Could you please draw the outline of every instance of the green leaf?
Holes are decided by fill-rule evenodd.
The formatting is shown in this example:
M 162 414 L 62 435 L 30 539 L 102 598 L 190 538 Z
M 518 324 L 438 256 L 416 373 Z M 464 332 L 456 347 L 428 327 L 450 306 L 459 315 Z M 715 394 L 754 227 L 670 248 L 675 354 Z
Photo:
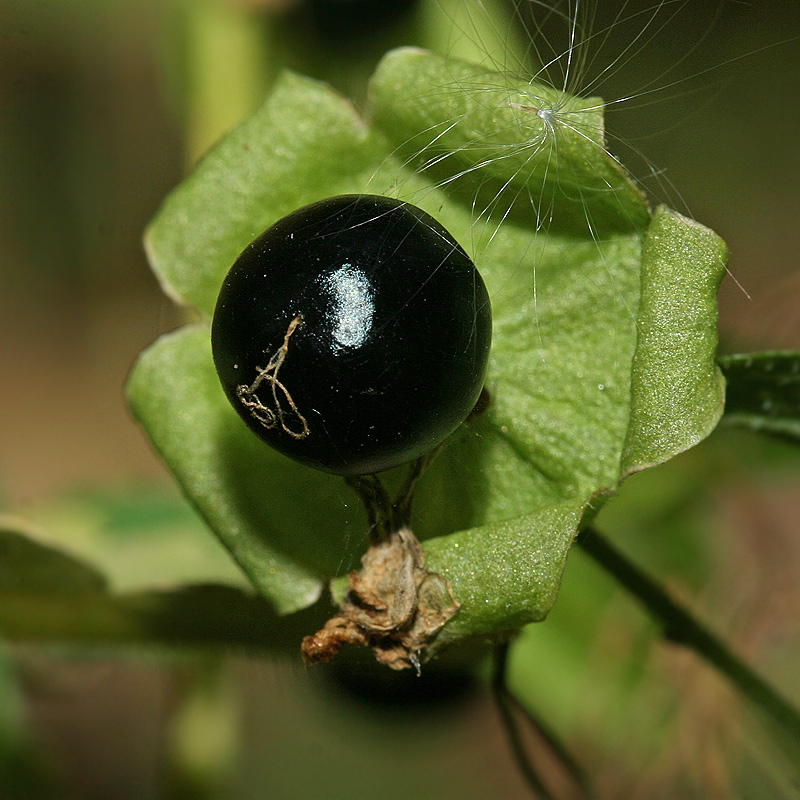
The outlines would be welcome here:
M 540 225 L 596 236 L 613 231 L 643 230 L 649 222 L 649 210 L 642 194 L 619 163 L 605 150 L 602 99 L 573 97 L 546 85 L 498 75 L 479 66 L 438 56 L 413 48 L 402 48 L 389 53 L 380 64 L 371 84 L 372 120 L 414 164 L 425 169 L 441 184 L 455 182 L 455 190 L 470 204 L 477 193 L 490 206 L 505 214 L 530 216 L 532 208 Z M 413 102 L 398 102 L 398 98 L 413 98 Z
M 696 444 L 711 432 L 720 418 L 725 400 L 725 382 L 714 361 L 717 345 L 717 314 L 716 293 L 725 271 L 728 253 L 724 243 L 709 229 L 666 209 L 659 209 L 645 237 L 641 269 L 641 298 L 637 320 L 638 336 L 631 380 L 630 422 L 623 453 L 623 472 L 627 473 L 658 464 Z
M 292 611 L 313 603 L 320 593 L 323 578 L 334 568 L 322 543 L 347 529 L 347 515 L 336 495 L 345 491 L 328 476 L 308 470 L 270 450 L 248 432 L 222 394 L 211 357 L 209 329 L 204 325 L 189 326 L 161 338 L 140 357 L 127 386 L 132 410 L 146 428 L 154 444 L 177 477 L 187 495 L 256 586 L 283 611 Z M 319 492 L 328 497 L 332 507 L 329 514 L 320 514 Z M 317 504 L 297 501 L 301 497 L 317 498 Z
M 160 646 L 175 644 L 238 644 L 261 648 L 287 648 L 296 651 L 300 635 L 318 622 L 313 613 L 300 616 L 289 622 L 284 619 L 279 622 L 273 609 L 262 599 L 238 588 L 219 585 L 188 585 L 175 590 L 151 590 L 132 593 L 112 593 L 103 574 L 93 565 L 53 543 L 28 521 L 4 515 L 0 519 L 0 633 L 9 640 L 136 643 Z
M 784 351 L 731 355 L 719 358 L 719 363 L 728 383 L 728 393 L 724 423 L 762 433 L 766 433 L 796 444 L 800 443 L 800 352 Z
M 191 506 L 173 493 L 149 488 L 106 489 L 68 493 L 24 509 L 25 518 L 57 537 L 59 543 L 76 556 L 96 566 L 114 591 L 137 591 L 155 586 L 170 586 L 188 583 L 216 583 L 238 586 L 249 585 L 249 581 L 226 555 L 218 540 L 211 534 Z
M 489 635 L 518 629 L 529 623 L 542 620 L 555 602 L 568 549 L 579 524 L 585 503 L 581 498 L 542 508 L 528 515 L 434 539 L 427 542 L 426 555 L 428 568 L 446 575 L 462 608 L 440 636 L 441 644 L 474 634 Z
M 4 514 L 0 519 L 0 594 L 28 594 L 57 597 L 98 594 L 106 591 L 106 581 L 103 575 L 84 561 L 43 541 L 36 541 L 41 535 L 27 523 Z
M 270 97 L 252 116 L 224 138 L 167 200 L 146 232 L 145 244 L 150 262 L 165 291 L 178 302 L 189 304 L 207 314 L 212 314 L 222 279 L 241 250 L 260 232 L 286 214 L 307 203 L 330 195 L 358 191 L 365 179 L 363 174 L 377 168 L 382 156 L 373 137 L 351 105 L 325 85 L 286 71 L 276 84 Z
M 339 190 L 395 194 L 424 208 L 446 226 L 475 259 L 492 296 L 494 327 L 487 386 L 492 400 L 487 410 L 456 432 L 423 479 L 415 506 L 414 530 L 423 540 L 429 564 L 450 580 L 462 609 L 441 635 L 442 641 L 512 629 L 544 617 L 554 601 L 568 550 L 579 525 L 628 473 L 665 460 L 700 441 L 716 424 L 723 407 L 723 382 L 716 367 L 716 290 L 725 268 L 726 247 L 713 232 L 663 207 L 653 215 L 627 175 L 605 151 L 599 100 L 579 101 L 475 68 L 408 48 L 388 55 L 373 81 L 372 132 L 366 131 L 347 103 L 316 84 L 292 76 L 248 122 L 213 150 L 165 204 L 147 236 L 154 267 L 174 294 L 208 313 L 217 287 L 239 249 L 265 225 L 300 204 Z M 352 570 L 365 546 L 363 514 L 337 478 L 298 466 L 260 444 L 228 406 L 214 373 L 206 325 L 197 325 L 164 337 L 143 354 L 133 371 L 128 392 L 133 410 L 192 501 L 250 578 L 279 609 L 292 611 L 312 601 L 322 580 Z M 562 115 L 545 118 L 522 108 L 521 90 Z M 413 160 L 407 152 L 422 145 L 424 153 Z M 257 167 L 246 153 L 259 149 Z M 341 123 L 331 136 L 331 119 Z

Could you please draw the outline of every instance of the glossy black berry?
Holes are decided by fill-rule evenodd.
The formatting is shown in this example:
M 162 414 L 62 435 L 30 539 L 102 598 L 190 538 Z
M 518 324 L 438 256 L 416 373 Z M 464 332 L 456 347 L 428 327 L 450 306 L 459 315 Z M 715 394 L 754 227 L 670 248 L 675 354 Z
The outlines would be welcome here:
M 309 466 L 346 476 L 381 471 L 413 459 L 439 444 L 463 421 L 475 404 L 483 384 L 491 337 L 491 310 L 485 285 L 468 256 L 441 225 L 420 209 L 393 199 L 367 195 L 333 197 L 304 207 L 280 220 L 252 242 L 237 259 L 221 287 L 212 326 L 213 359 L 229 401 L 252 430 L 280 452 Z

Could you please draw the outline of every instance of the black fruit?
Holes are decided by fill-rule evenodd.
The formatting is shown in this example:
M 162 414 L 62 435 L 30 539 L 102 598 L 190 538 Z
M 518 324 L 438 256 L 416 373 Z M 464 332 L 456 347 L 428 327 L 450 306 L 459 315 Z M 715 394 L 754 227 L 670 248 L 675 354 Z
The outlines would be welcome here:
M 383 471 L 427 452 L 453 432 L 475 405 L 483 384 L 491 337 L 490 301 L 483 281 L 468 256 L 444 228 L 422 210 L 396 200 L 367 194 L 328 198 L 287 215 L 254 240 L 237 259 L 222 285 L 212 325 L 213 359 L 229 401 L 252 430 L 280 452 L 307 465 L 338 474 L 355 475 Z

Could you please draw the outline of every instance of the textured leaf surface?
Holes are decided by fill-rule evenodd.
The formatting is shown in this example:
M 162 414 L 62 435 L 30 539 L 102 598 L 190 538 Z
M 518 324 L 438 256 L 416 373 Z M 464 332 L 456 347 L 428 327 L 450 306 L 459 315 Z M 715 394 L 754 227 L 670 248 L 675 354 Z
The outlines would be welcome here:
M 719 363 L 728 383 L 726 411 L 723 421 L 727 424 L 746 428 L 758 432 L 767 433 L 794 443 L 800 443 L 800 353 L 788 351 L 730 355 L 720 358 Z
M 650 221 L 646 202 L 623 168 L 605 151 L 602 101 L 598 98 L 576 98 L 548 86 L 487 72 L 483 67 L 441 57 L 413 48 L 402 48 L 385 56 L 371 83 L 373 122 L 389 135 L 401 153 L 443 183 L 455 181 L 455 190 L 471 203 L 476 193 L 504 214 L 520 212 L 530 217 L 532 205 L 540 225 L 579 233 L 642 230 Z M 414 102 L 397 102 L 401 97 L 414 98 Z
M 611 491 L 627 473 L 664 460 L 701 440 L 716 424 L 723 406 L 723 383 L 716 367 L 716 289 L 724 272 L 725 246 L 711 231 L 665 208 L 651 215 L 638 190 L 603 148 L 602 118 L 596 102 L 558 98 L 571 123 L 546 131 L 539 115 L 512 105 L 506 79 L 411 49 L 388 55 L 373 82 L 372 130 L 367 132 L 348 104 L 317 84 L 289 76 L 261 110 L 206 157 L 192 176 L 169 198 L 147 235 L 154 268 L 176 297 L 209 313 L 216 289 L 239 250 L 268 223 L 301 204 L 342 190 L 400 195 L 425 209 L 445 225 L 473 256 L 486 281 L 493 302 L 494 336 L 487 386 L 493 400 L 485 412 L 455 433 L 422 482 L 415 508 L 415 531 L 423 540 L 430 565 L 448 577 L 463 608 L 442 634 L 444 640 L 511 629 L 544 617 L 554 601 L 569 546 L 590 503 Z M 283 611 L 298 609 L 314 599 L 322 580 L 352 570 L 364 548 L 364 516 L 339 479 L 297 466 L 256 441 L 227 405 L 212 366 L 207 326 L 197 325 L 164 337 L 143 354 L 132 375 L 128 393 L 133 409 L 187 493 L 254 583 Z M 519 130 L 524 122 L 548 148 L 525 151 Z M 548 197 L 546 209 L 533 198 L 538 189 Z M 406 150 L 423 147 L 422 157 L 409 160 Z M 478 202 L 487 187 L 495 205 Z M 258 165 L 241 154 L 259 151 Z
M 659 208 L 645 238 L 641 266 L 641 296 L 631 383 L 630 423 L 623 453 L 623 471 L 627 473 L 660 463 L 690 447 L 707 436 L 719 420 L 725 401 L 724 378 L 714 362 L 717 343 L 717 314 L 716 293 L 727 262 L 727 248 L 712 231 L 671 211 Z

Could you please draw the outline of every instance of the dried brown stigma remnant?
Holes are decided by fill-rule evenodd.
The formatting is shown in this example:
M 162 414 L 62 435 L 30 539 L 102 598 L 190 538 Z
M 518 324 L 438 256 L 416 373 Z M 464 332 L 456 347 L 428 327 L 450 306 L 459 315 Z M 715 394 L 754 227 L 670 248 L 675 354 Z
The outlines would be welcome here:
M 425 568 L 422 548 L 409 528 L 400 528 L 380 542 L 373 542 L 362 560 L 362 571 L 352 571 L 348 577 L 350 586 L 337 615 L 330 619 L 322 629 L 302 641 L 302 652 L 306 665 L 331 660 L 344 644 L 358 644 L 372 647 L 378 661 L 394 669 L 413 667 L 419 672 L 420 664 L 437 633 L 457 612 L 459 607 L 448 581 L 440 575 Z
M 421 662 L 432 654 L 434 642 L 441 629 L 458 611 L 460 607 L 446 578 L 426 568 L 423 549 L 409 526 L 413 495 L 423 472 L 435 455 L 434 451 L 412 463 L 396 498 L 392 502 L 378 475 L 366 475 L 347 479 L 348 484 L 359 494 L 366 508 L 370 531 L 370 545 L 362 560 L 362 569 L 348 574 L 349 588 L 340 605 L 340 610 L 320 631 L 303 639 L 302 652 L 306 664 L 328 661 L 337 655 L 343 644 L 356 644 L 372 647 L 378 661 L 394 669 L 413 667 L 419 672 Z
M 281 346 L 270 359 L 266 367 L 258 369 L 257 377 L 251 385 L 239 385 L 236 390 L 237 396 L 254 418 L 270 429 L 280 424 L 282 430 L 296 439 L 304 439 L 310 432 L 306 419 L 299 411 L 289 391 L 279 379 L 279 372 L 287 356 L 291 336 L 303 322 L 302 316 L 298 315 L 289 324 Z M 257 394 L 263 383 L 267 383 L 271 389 L 272 407 L 265 405 Z M 297 426 L 291 427 L 286 421 L 293 418 L 300 424 L 300 430 Z M 284 404 L 288 404 L 288 410 L 284 408 Z

